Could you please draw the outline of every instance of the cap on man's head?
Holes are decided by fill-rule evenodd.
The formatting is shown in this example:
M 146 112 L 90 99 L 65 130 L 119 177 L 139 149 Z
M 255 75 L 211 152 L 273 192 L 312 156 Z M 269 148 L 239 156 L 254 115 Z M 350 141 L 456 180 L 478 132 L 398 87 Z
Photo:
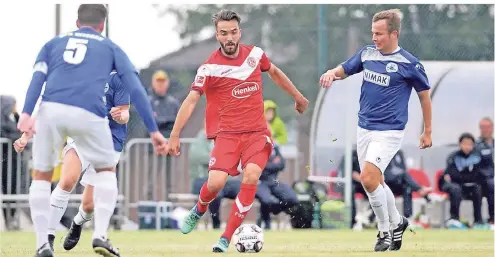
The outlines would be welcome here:
M 156 71 L 153 75 L 152 79 L 155 80 L 166 80 L 168 78 L 168 74 L 164 71 L 163 70 L 160 70 Z

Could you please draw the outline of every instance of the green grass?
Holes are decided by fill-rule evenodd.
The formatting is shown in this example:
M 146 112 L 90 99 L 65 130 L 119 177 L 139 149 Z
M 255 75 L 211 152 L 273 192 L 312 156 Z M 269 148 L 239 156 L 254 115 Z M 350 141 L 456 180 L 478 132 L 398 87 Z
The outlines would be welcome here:
M 452 257 L 477 257 L 494 256 L 494 235 L 492 231 L 473 231 L 421 230 L 414 235 L 408 231 L 404 236 L 404 244 L 400 252 L 372 253 L 376 235 L 375 231 L 354 232 L 347 230 L 295 230 L 291 231 L 265 231 L 265 247 L 257 256 L 281 256 L 285 257 L 298 256 L 328 256 L 335 257 L 383 255 L 390 256 L 427 257 L 431 256 Z M 110 237 L 115 246 L 119 248 L 123 257 L 137 256 L 141 257 L 170 256 L 217 256 L 218 254 L 211 253 L 211 246 L 216 242 L 222 231 L 195 231 L 188 235 L 183 235 L 178 231 L 137 231 L 135 232 L 111 232 Z M 26 232 L 5 232 L 0 235 L 1 257 L 21 257 L 34 255 L 34 234 Z M 55 256 L 64 256 L 79 257 L 96 256 L 93 252 L 91 246 L 91 231 L 84 231 L 79 245 L 70 252 L 63 251 L 61 239 L 64 234 L 59 234 L 55 242 Z M 228 255 L 235 255 L 239 254 L 231 244 Z

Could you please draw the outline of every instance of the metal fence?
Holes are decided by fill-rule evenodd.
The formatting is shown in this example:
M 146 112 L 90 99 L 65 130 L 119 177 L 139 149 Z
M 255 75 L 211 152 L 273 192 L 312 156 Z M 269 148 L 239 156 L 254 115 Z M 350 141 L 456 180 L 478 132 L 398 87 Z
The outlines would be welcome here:
M 158 156 L 154 154 L 150 139 L 135 138 L 127 142 L 125 149 L 117 168 L 119 198 L 118 196 L 117 215 L 123 215 L 133 221 L 138 222 L 137 208 L 140 202 L 153 201 L 164 201 L 171 202 L 177 206 L 190 207 L 198 197 L 192 194 L 192 181 L 189 171 L 189 147 L 196 140 L 192 138 L 185 138 L 181 139 L 182 146 L 181 155 L 177 157 L 165 156 Z M 17 214 L 13 217 L 7 216 L 7 223 L 19 218 L 19 212 L 29 213 L 28 196 L 31 179 L 31 147 L 30 143 L 23 153 L 16 153 L 13 149 L 11 140 L 0 138 L 0 153 L 3 157 L 0 169 L 2 188 L 0 196 L 1 207 L 9 213 L 15 209 Z M 297 158 L 288 157 L 286 161 L 285 171 L 280 173 L 280 180 L 292 184 L 300 175 L 297 169 Z M 77 208 L 81 200 L 83 187 L 78 184 L 71 195 L 68 209 Z

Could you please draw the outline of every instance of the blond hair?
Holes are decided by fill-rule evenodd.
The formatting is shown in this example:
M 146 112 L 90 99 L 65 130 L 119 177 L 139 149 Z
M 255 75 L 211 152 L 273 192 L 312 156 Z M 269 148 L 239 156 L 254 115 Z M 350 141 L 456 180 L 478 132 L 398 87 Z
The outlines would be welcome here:
M 402 16 L 403 16 L 401 11 L 399 10 L 401 9 L 388 9 L 390 10 L 385 10 L 377 13 L 373 16 L 372 21 L 373 23 L 381 20 L 385 20 L 387 21 L 388 29 L 389 33 L 393 33 L 391 32 L 396 31 L 400 34 Z

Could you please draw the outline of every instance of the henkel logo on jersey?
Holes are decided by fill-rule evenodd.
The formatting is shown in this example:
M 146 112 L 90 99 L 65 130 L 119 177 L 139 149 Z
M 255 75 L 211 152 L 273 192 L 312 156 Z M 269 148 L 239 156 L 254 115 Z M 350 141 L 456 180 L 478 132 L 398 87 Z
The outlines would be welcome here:
M 363 78 L 365 81 L 373 83 L 381 86 L 385 86 L 385 87 L 389 86 L 390 80 L 390 76 L 388 75 L 378 73 L 365 69 Z
M 260 90 L 260 86 L 257 83 L 253 82 L 245 82 L 243 83 L 242 83 L 233 88 L 232 92 L 232 96 L 239 99 L 247 98 L 255 93 L 259 90 Z

